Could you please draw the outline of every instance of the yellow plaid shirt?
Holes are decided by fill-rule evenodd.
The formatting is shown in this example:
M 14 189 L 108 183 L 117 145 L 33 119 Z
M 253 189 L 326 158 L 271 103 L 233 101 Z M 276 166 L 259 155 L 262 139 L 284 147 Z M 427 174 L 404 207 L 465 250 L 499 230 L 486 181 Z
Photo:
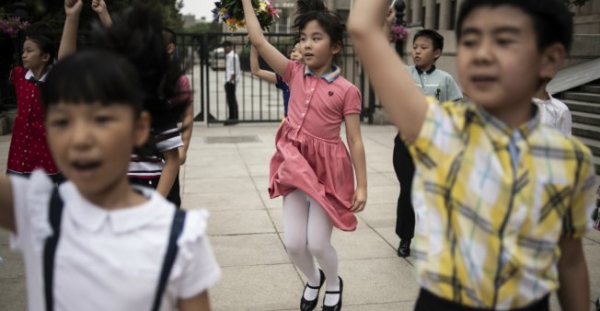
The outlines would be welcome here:
M 541 124 L 539 114 L 527 123 L 514 130 L 479 107 L 467 102 L 435 104 L 431 98 L 427 115 L 419 136 L 411 148 L 416 167 L 416 173 L 413 185 L 413 200 L 417 221 L 414 243 L 412 249 L 420 285 L 437 296 L 469 307 L 504 309 L 524 307 L 556 290 L 558 286 L 557 263 L 560 253 L 558 242 L 561 237 L 581 238 L 591 225 L 590 217 L 594 203 L 594 186 L 595 178 L 589 149 L 576 139 L 564 136 L 557 131 Z

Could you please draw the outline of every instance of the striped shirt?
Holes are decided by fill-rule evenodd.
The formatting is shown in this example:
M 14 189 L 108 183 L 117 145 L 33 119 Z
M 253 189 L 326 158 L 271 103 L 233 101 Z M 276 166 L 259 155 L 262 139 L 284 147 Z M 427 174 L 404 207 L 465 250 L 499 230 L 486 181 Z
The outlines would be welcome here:
M 582 238 L 591 224 L 589 217 L 593 209 L 595 177 L 589 149 L 576 139 L 562 135 L 554 129 L 540 125 L 540 117 L 534 104 L 535 117 L 519 128 L 513 129 L 470 102 L 434 104 L 434 99 L 429 98 L 428 112 L 419 136 L 411 148 L 416 167 L 412 196 L 418 224 L 416 228 L 413 250 L 418 279 L 421 286 L 439 297 L 471 307 L 500 309 L 505 310 L 524 307 L 558 289 L 558 273 L 557 264 L 560 254 L 558 243 L 561 237 Z
M 151 156 L 141 157 L 136 154 L 132 154 L 129 166 L 128 175 L 129 178 L 147 179 L 153 179 L 161 176 L 164 165 L 164 160 L 161 154 L 167 151 L 175 149 L 183 145 L 179 129 L 175 126 L 174 126 L 156 135 L 154 129 L 151 130 L 151 135 L 154 135 L 156 146 L 158 152 Z

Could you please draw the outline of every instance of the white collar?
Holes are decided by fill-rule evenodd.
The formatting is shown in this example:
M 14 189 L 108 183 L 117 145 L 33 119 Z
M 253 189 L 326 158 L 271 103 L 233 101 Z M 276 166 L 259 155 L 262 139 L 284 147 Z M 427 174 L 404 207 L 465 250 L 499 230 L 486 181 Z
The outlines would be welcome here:
M 29 69 L 25 76 L 25 79 L 28 80 L 32 78 L 34 78 L 35 79 L 33 71 L 30 69 Z M 36 81 L 45 82 L 46 76 L 47 76 L 47 72 L 38 80 Z
M 111 229 L 116 233 L 122 233 L 135 230 L 149 223 L 158 218 L 163 218 L 169 213 L 170 209 L 165 208 L 165 204 L 161 204 L 161 200 L 165 200 L 152 189 L 141 187 L 135 187 L 148 201 L 134 207 L 112 211 L 108 211 L 90 202 L 82 196 L 72 182 L 67 182 L 60 186 L 61 197 L 65 200 L 65 209 L 72 218 L 81 226 L 93 232 L 99 231 L 105 222 L 109 222 Z

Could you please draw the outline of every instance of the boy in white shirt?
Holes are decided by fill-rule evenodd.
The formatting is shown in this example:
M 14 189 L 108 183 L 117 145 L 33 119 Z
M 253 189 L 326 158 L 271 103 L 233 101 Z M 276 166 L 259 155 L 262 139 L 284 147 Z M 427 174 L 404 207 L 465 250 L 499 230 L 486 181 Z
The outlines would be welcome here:
M 567 105 L 558 99 L 555 98 L 547 92 L 546 88 L 550 80 L 548 80 L 540 86 L 533 100 L 540 108 L 541 119 L 542 123 L 546 124 L 558 130 L 566 136 L 571 136 L 572 117 Z

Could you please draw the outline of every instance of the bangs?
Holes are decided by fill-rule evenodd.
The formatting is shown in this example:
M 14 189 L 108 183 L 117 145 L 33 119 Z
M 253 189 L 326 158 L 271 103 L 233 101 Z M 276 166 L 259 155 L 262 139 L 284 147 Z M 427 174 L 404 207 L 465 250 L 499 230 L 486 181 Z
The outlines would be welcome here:
M 132 65 L 124 59 L 113 53 L 100 51 L 83 51 L 68 57 L 58 63 L 49 73 L 46 82 L 41 87 L 41 98 L 45 110 L 51 106 L 63 102 L 71 104 L 84 104 L 99 103 L 103 105 L 122 104 L 130 105 L 138 116 L 142 110 L 142 95 L 138 76 Z

